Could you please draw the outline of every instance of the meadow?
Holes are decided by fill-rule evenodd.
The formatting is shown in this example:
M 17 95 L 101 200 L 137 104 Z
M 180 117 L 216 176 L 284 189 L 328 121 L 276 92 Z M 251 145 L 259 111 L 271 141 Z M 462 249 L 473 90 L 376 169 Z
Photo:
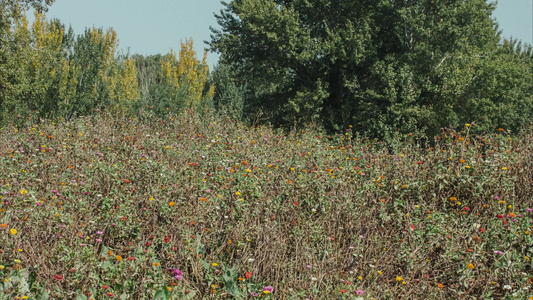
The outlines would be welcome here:
M 31 117 L 17 125 L 5 125 L 0 131 L 0 299 L 383 299 L 533 299 L 533 237 L 533 129 L 514 135 L 502 127 L 482 135 L 470 134 L 471 124 L 445 131 L 424 145 L 416 134 L 398 135 L 387 143 L 358 136 L 356 128 L 349 127 L 341 134 L 331 136 L 317 128 L 284 131 L 266 126 L 246 126 L 227 115 L 189 110 L 162 118 L 122 119 L 102 114 L 56 123 Z

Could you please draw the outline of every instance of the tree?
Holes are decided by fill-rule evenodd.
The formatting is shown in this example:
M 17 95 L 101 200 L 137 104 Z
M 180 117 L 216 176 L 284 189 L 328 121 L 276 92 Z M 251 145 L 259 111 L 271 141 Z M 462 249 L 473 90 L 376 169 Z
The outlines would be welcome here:
M 11 110 L 20 104 L 14 102 L 14 99 L 19 93 L 17 86 L 24 82 L 24 78 L 21 65 L 21 61 L 16 59 L 22 52 L 27 50 L 27 45 L 23 45 L 30 40 L 17 41 L 15 38 L 14 28 L 15 24 L 22 22 L 24 10 L 32 7 L 39 12 L 46 11 L 47 7 L 52 4 L 55 0 L 2 0 L 0 3 L 0 122 L 6 118 L 5 112 L 10 110 L 10 114 L 16 113 L 16 110 Z
M 237 80 L 251 87 L 254 96 L 245 100 L 255 104 L 255 110 L 266 111 L 273 122 L 292 124 L 301 124 L 320 120 L 329 131 L 336 131 L 353 124 L 359 130 L 375 136 L 384 136 L 398 129 L 405 131 L 421 129 L 432 135 L 441 127 L 460 122 L 475 116 L 468 102 L 491 82 L 487 77 L 493 75 L 483 71 L 485 63 L 498 52 L 500 38 L 495 21 L 490 17 L 496 5 L 485 0 L 234 0 L 229 3 L 223 2 L 225 8 L 216 16 L 221 30 L 212 29 L 210 50 L 221 53 L 221 63 L 229 66 L 234 70 Z M 483 95 L 491 103 L 500 101 L 501 92 Z M 514 98 L 513 104 L 523 100 Z M 506 67 L 517 68 L 516 63 Z

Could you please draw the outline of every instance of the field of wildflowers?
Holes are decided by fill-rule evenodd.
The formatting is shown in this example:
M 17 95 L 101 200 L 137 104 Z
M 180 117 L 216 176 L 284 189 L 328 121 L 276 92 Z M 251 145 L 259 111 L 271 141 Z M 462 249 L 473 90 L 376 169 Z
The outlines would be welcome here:
M 164 119 L 122 120 L 101 114 L 66 123 L 28 120 L 26 124 L 0 128 L 0 299 L 313 299 L 533 299 L 533 237 L 533 131 L 516 136 L 497 128 L 483 136 L 471 135 L 469 123 L 462 128 L 445 130 L 429 146 L 421 147 L 416 135 L 399 136 L 389 143 L 361 138 L 349 127 L 344 133 L 332 137 L 315 128 L 287 133 L 267 127 L 247 127 L 227 117 L 188 111 Z

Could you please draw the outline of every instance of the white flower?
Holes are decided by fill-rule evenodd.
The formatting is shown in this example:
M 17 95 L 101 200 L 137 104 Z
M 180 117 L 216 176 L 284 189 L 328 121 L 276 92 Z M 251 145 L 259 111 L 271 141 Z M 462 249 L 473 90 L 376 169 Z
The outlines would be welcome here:
M 505 285 L 504 284 L 503 289 L 511 290 L 513 288 L 509 285 Z

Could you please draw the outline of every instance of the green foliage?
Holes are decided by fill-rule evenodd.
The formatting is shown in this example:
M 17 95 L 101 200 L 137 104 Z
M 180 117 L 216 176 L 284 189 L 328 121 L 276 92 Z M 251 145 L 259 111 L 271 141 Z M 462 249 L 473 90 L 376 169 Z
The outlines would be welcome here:
M 217 17 L 221 30 L 212 29 L 211 50 L 220 52 L 222 63 L 232 66 L 240 85 L 246 84 L 252 92 L 246 99 L 254 109 L 269 112 L 268 118 L 276 123 L 306 124 L 320 120 L 328 131 L 337 131 L 351 124 L 359 131 L 372 136 L 386 136 L 398 129 L 402 132 L 421 130 L 431 136 L 439 132 L 440 128 L 470 122 L 483 123 L 477 130 L 486 130 L 493 125 L 518 130 L 522 121 L 532 116 L 530 91 L 532 87 L 531 57 L 521 54 L 521 50 L 509 51 L 506 41 L 500 46 L 496 22 L 490 18 L 495 5 L 484 0 L 396 1 L 385 0 L 367 1 L 296 0 L 292 1 L 256 0 L 235 0 L 228 3 Z

